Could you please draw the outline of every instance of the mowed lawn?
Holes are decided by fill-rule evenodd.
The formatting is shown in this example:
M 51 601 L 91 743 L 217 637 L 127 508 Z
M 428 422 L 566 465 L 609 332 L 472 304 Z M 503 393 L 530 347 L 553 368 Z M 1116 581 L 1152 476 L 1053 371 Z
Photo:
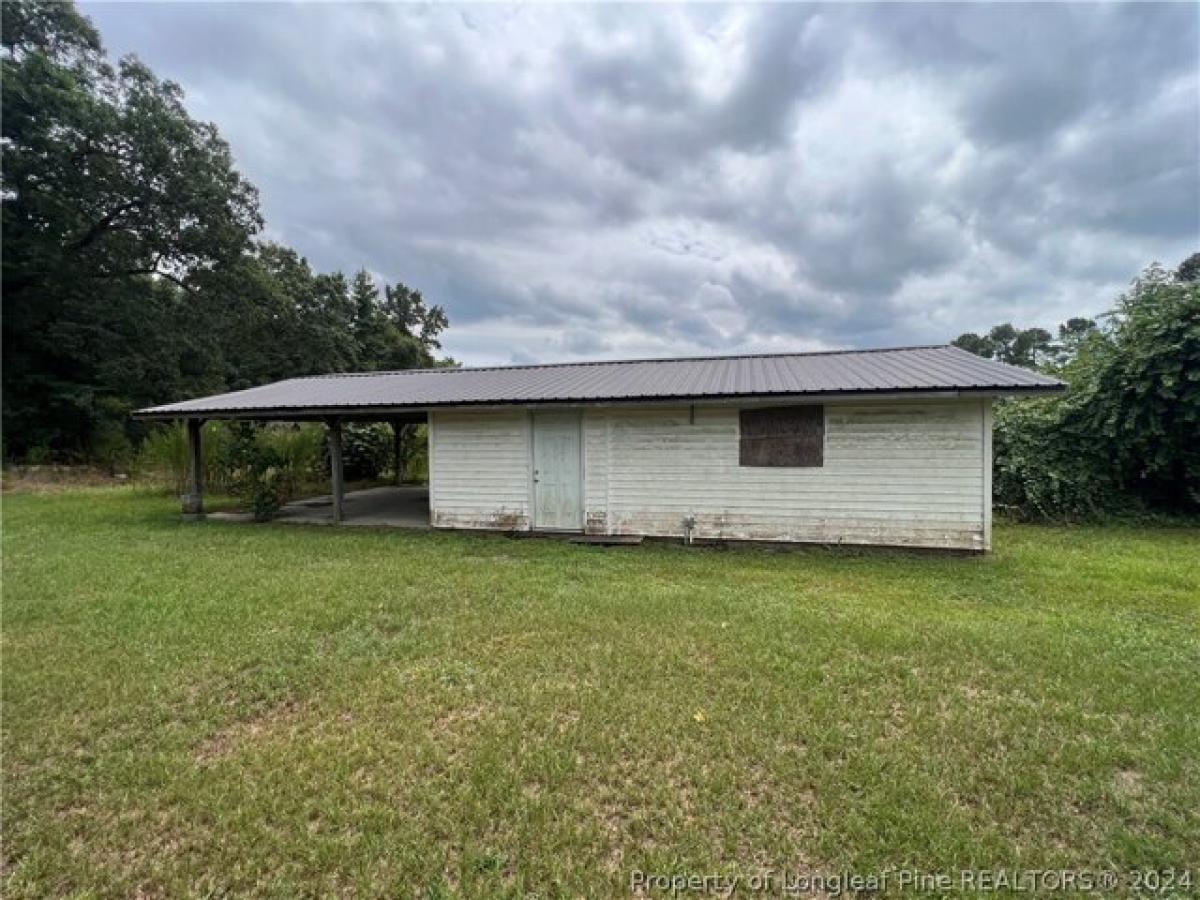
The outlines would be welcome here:
M 4 895 L 354 894 L 401 896 L 627 896 L 631 873 L 877 872 L 886 868 L 1176 868 L 1200 865 L 1200 531 L 1184 529 L 998 527 L 989 559 L 890 552 L 719 550 L 660 545 L 611 550 L 497 536 L 179 522 L 174 500 L 125 488 L 5 497 L 3 525 L 3 659 Z

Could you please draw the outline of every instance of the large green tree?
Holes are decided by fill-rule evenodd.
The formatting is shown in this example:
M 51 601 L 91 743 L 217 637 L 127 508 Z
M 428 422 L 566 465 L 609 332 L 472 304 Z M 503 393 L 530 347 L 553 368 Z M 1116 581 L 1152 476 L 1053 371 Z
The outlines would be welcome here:
M 233 389 L 306 374 L 427 367 L 435 364 L 434 351 L 439 350 L 439 337 L 448 322 L 441 307 L 427 304 L 420 293 L 402 284 L 381 284 L 364 270 L 348 280 L 341 272 L 318 273 L 294 250 L 275 243 L 262 243 L 222 271 L 205 275 L 201 281 L 213 307 L 209 332 L 224 382 Z
M 1073 318 L 1059 327 L 1059 339 L 1042 365 L 1067 381 L 1070 389 L 1064 398 L 998 404 L 995 421 L 995 487 L 997 501 L 1029 515 L 1056 517 L 1090 516 L 1135 508 L 1196 512 L 1200 507 L 1200 281 L 1187 262 L 1173 273 L 1156 264 L 1147 268 L 1100 321 Z
M 213 126 L 190 118 L 179 86 L 159 79 L 132 56 L 110 66 L 97 31 L 70 3 L 16 0 L 3 9 L 3 368 L 5 456 L 46 455 L 69 459 L 94 457 L 138 434 L 126 413 L 137 406 L 305 374 L 432 365 L 446 314 L 408 286 L 379 284 L 364 271 L 349 280 L 341 272 L 317 273 L 290 247 L 252 240 L 261 225 L 255 190 L 234 168 L 230 151 Z
M 1122 485 L 1156 506 L 1200 509 L 1200 281 L 1185 281 L 1160 266 L 1152 264 L 1124 293 L 1108 316 L 1109 323 L 1098 339 L 1083 345 L 1069 372 L 1074 393 L 1064 408 L 1064 422 L 1077 431 L 1091 435 L 1108 449 Z
M 180 375 L 194 375 L 194 383 L 215 383 L 207 361 L 182 359 L 163 381 L 141 382 L 133 370 L 156 367 L 166 349 L 197 323 L 197 275 L 239 258 L 260 225 L 255 191 L 233 168 L 229 150 L 213 126 L 193 120 L 186 112 L 178 85 L 158 79 L 132 56 L 110 67 L 94 27 L 69 4 L 24 1 L 5 4 L 3 15 L 3 232 L 4 420 L 7 451 L 19 453 L 43 444 L 60 453 L 84 452 L 95 430 L 129 405 L 128 384 L 178 384 Z

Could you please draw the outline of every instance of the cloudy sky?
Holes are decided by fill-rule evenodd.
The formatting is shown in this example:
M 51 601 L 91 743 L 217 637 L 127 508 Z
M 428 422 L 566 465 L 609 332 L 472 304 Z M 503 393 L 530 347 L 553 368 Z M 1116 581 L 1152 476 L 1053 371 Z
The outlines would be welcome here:
M 563 7 L 84 3 L 114 56 L 134 51 L 161 75 L 183 84 L 194 116 L 215 122 L 232 146 L 239 167 L 261 191 L 268 236 L 294 246 L 320 269 L 361 269 L 417 287 L 450 314 L 445 350 L 470 364 L 936 343 L 1001 321 L 1052 326 L 1068 316 L 1098 312 L 1151 259 L 1174 264 L 1200 246 L 1200 5 L 570 6 Z

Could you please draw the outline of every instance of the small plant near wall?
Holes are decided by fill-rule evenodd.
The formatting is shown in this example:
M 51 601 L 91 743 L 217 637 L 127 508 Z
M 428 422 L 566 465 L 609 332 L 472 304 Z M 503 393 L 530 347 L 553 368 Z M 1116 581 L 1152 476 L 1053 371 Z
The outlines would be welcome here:
M 234 494 L 245 502 L 256 521 L 266 521 L 273 517 L 286 500 L 286 488 L 283 477 L 283 456 L 279 451 L 261 438 L 261 431 L 249 423 L 237 423 L 231 426 L 232 438 L 226 452 L 231 488 Z
M 323 439 L 319 425 L 257 427 L 250 423 L 235 423 L 230 426 L 230 439 L 225 451 L 225 468 L 228 473 L 231 491 L 242 500 L 257 522 L 269 520 L 311 479 L 318 466 Z
M 252 515 L 255 521 L 268 521 L 276 515 L 286 500 L 282 482 L 281 471 L 277 466 L 269 465 L 254 473 L 249 498 Z

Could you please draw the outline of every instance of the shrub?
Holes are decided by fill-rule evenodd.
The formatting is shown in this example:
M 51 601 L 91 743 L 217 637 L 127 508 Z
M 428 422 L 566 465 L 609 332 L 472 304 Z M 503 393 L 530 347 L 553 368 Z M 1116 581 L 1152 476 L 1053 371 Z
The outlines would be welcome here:
M 235 423 L 230 426 L 232 437 L 226 452 L 226 465 L 230 474 L 232 491 L 245 502 L 256 520 L 262 521 L 274 516 L 318 470 L 323 444 L 323 428 L 315 425 L 269 425 L 261 428 L 248 423 Z
M 23 462 L 27 465 L 34 466 L 51 464 L 54 460 L 54 454 L 48 443 L 43 442 L 31 446 L 25 455 Z
M 226 464 L 230 473 L 232 490 L 249 508 L 255 520 L 263 521 L 271 518 L 285 502 L 285 487 L 282 476 L 283 463 L 281 454 L 268 441 L 263 439 L 259 428 L 250 423 L 239 423 L 231 424 L 232 439 L 226 449 Z
M 405 428 L 402 434 L 401 461 L 402 470 L 401 474 L 406 482 L 421 483 L 427 483 L 429 470 L 428 447 L 428 430 L 426 425 L 418 425 Z
M 342 429 L 343 471 L 345 480 L 370 480 L 380 478 L 390 467 L 393 442 L 393 433 L 390 425 L 383 423 L 345 424 Z M 325 472 L 329 471 L 327 455 Z
M 274 454 L 265 450 L 260 457 L 256 459 L 246 471 L 240 485 L 239 495 L 247 502 L 255 521 L 267 521 L 275 515 L 288 499 L 282 469 L 273 463 Z
M 1063 400 L 1056 399 L 1001 401 L 995 405 L 993 440 L 993 499 L 998 511 L 1019 519 L 1055 519 L 1086 520 L 1102 516 L 1129 502 L 1120 490 L 1106 448 L 1097 444 L 1085 435 L 1068 435 L 1062 425 Z
M 1182 282 L 1157 264 L 1146 269 L 1108 315 L 1109 326 L 1104 335 L 1086 344 L 1068 371 L 1074 393 L 1065 406 L 1062 421 L 1068 431 L 1086 434 L 1104 447 L 1116 465 L 1123 488 L 1153 506 L 1178 512 L 1200 510 L 1200 351 L 1200 282 Z
M 134 449 L 122 426 L 114 421 L 103 421 L 96 428 L 93 434 L 90 456 L 93 463 L 112 474 L 125 471 L 135 459 Z
M 1110 514 L 1160 510 L 1174 514 L 1200 511 L 1200 312 L 1200 282 L 1186 281 L 1156 265 L 1148 267 L 1104 318 L 1104 327 L 1083 338 L 1074 357 L 1054 372 L 1068 382 L 1071 390 L 1061 399 L 997 403 L 994 436 L 994 501 L 1024 518 L 1097 518 Z

